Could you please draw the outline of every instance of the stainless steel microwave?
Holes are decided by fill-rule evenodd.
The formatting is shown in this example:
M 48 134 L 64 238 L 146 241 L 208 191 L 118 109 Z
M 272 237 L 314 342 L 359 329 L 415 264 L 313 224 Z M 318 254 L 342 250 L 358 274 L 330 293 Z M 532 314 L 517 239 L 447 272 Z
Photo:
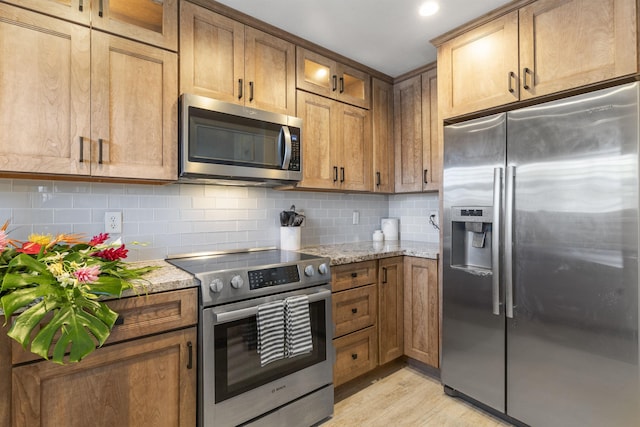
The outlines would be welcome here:
M 182 94 L 180 102 L 179 180 L 185 182 L 208 182 L 221 184 L 274 186 L 295 184 L 302 179 L 302 150 L 301 143 L 302 119 L 281 114 L 273 113 L 191 94 Z

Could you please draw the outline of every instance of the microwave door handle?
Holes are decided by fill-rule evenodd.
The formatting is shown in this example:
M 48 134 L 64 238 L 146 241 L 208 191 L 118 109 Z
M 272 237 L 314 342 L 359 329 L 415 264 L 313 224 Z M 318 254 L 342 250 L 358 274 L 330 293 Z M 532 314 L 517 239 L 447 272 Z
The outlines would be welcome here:
M 253 306 L 228 312 L 214 313 L 214 324 L 220 324 L 248 318 L 256 315 L 258 311 L 258 304 Z M 331 291 L 326 289 L 308 295 L 309 304 L 311 303 L 330 298 L 331 294 Z
M 292 144 L 290 131 L 288 126 L 282 126 L 280 130 L 278 140 L 278 144 L 279 152 L 284 153 L 282 159 L 281 165 L 281 169 L 288 170 L 291 158 L 292 150 Z M 284 145 L 284 150 L 282 149 Z

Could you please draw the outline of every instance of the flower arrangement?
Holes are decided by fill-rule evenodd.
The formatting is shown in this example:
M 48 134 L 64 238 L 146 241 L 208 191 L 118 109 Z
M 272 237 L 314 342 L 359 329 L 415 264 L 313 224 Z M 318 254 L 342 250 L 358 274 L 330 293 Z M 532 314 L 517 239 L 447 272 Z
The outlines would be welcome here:
M 80 234 L 61 234 L 56 236 L 31 234 L 25 242 L 9 238 L 7 233 L 8 221 L 0 228 L 0 303 L 5 315 L 5 326 L 13 314 L 17 313 L 7 334 L 26 348 L 30 343 L 30 351 L 48 360 L 52 346 L 52 360 L 63 365 L 65 354 L 69 352 L 68 361 L 78 362 L 104 343 L 108 337 L 118 315 L 99 299 L 102 295 L 120 297 L 124 289 L 129 289 L 154 267 L 130 268 L 123 260 L 129 251 L 119 241 L 107 243 L 109 235 L 102 233 L 86 242 Z

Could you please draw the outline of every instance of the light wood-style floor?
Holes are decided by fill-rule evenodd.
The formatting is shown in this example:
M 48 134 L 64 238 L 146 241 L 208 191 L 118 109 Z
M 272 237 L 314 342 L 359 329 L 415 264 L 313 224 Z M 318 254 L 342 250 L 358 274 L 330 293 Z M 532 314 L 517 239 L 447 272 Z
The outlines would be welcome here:
M 336 399 L 333 418 L 322 424 L 321 427 L 357 427 L 361 426 L 372 427 L 403 427 L 487 427 L 510 426 L 512 425 L 487 413 L 458 398 L 453 398 L 444 394 L 442 386 L 439 381 L 427 375 L 414 367 L 407 365 L 398 365 L 375 378 L 371 378 L 344 385 L 336 390 Z

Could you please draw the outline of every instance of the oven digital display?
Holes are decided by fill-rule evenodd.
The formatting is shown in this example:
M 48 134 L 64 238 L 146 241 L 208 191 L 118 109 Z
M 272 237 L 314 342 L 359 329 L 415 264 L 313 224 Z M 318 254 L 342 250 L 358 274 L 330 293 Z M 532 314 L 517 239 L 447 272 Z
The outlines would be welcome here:
M 249 271 L 248 273 L 250 288 L 251 290 L 274 286 L 282 285 L 290 283 L 295 283 L 300 281 L 299 271 L 297 265 L 291 265 L 287 266 L 278 267 Z

